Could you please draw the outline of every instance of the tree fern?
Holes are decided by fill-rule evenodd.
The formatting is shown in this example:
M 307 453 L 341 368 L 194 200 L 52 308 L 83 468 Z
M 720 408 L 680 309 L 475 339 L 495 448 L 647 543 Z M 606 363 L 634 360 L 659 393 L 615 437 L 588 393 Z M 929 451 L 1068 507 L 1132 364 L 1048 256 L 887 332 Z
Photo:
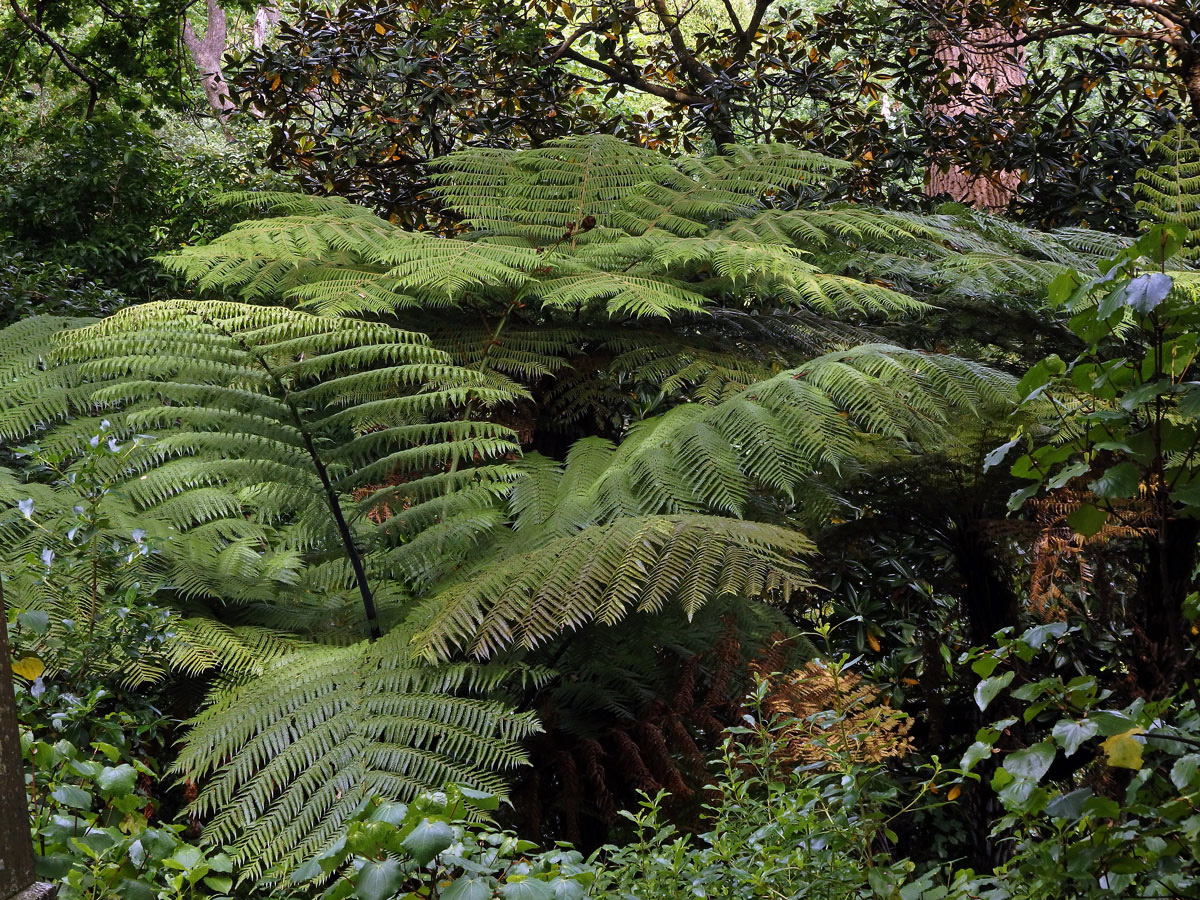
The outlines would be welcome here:
M 273 878 L 332 838 L 355 801 L 373 790 L 402 796 L 438 777 L 494 786 L 534 723 L 505 715 L 492 692 L 517 654 L 534 661 L 566 632 L 640 621 L 668 607 L 687 620 L 721 605 L 757 606 L 806 585 L 811 545 L 797 525 L 829 492 L 819 487 L 829 474 L 946 443 L 954 416 L 1007 412 L 1012 379 L 970 360 L 865 341 L 881 323 L 930 314 L 931 284 L 975 294 L 1039 278 L 1087 252 L 1065 242 L 1037 249 L 1035 235 L 957 214 L 920 217 L 849 208 L 799 208 L 789 196 L 840 165 L 787 147 L 758 147 L 677 163 L 602 136 L 518 152 L 475 151 L 446 160 L 440 185 L 448 204 L 467 219 L 460 235 L 413 234 L 338 200 L 259 196 L 278 213 L 167 260 L 205 290 L 240 291 L 248 302 L 180 301 L 134 308 L 91 326 L 42 334 L 37 352 L 0 336 L 29 378 L 0 386 L 0 433 L 75 452 L 97 416 L 110 417 L 117 435 L 153 435 L 115 469 L 134 511 L 174 534 L 162 559 L 165 587 L 183 623 L 172 661 L 186 673 L 227 666 L 235 676 L 194 724 L 179 770 L 206 783 L 195 810 L 213 817 L 209 837 L 231 840 L 254 874 Z M 573 442 L 563 461 L 518 453 L 548 409 L 575 421 L 619 397 L 603 432 Z M 495 672 L 432 661 L 466 651 L 498 658 Z M 279 298 L 306 311 L 258 305 Z M 680 619 L 667 615 L 661 644 Z

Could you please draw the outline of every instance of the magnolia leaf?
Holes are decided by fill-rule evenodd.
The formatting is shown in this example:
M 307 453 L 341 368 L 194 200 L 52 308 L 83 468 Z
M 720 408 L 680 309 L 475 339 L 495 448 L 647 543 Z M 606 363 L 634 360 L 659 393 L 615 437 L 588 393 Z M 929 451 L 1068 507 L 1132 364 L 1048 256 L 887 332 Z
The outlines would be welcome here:
M 1136 770 L 1142 768 L 1144 746 L 1142 741 L 1138 740 L 1136 736 L 1145 733 L 1143 728 L 1136 727 L 1109 737 L 1100 745 L 1105 755 L 1108 765 L 1115 768 L 1126 768 Z
M 26 680 L 33 681 L 40 677 L 45 672 L 45 667 L 42 661 L 35 657 L 27 657 L 12 664 L 12 672 L 16 675 Z

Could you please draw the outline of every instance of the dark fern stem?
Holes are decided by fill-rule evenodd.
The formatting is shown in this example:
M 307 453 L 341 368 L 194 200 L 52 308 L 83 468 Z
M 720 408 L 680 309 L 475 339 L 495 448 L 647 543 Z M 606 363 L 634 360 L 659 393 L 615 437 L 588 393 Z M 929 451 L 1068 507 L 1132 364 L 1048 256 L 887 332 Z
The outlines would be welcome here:
M 202 321 L 234 341 L 257 362 L 274 384 L 279 393 L 279 398 L 287 407 L 293 419 L 293 424 L 301 436 L 305 450 L 322 485 L 324 495 L 333 517 L 345 552 L 355 576 L 367 621 L 369 640 L 373 643 L 382 636 L 375 602 L 366 574 L 362 558 L 341 508 L 337 493 L 328 474 L 325 464 L 318 454 L 312 435 L 306 426 L 299 410 L 291 399 L 290 391 L 264 357 L 242 339 L 223 328 L 202 313 L 196 313 Z

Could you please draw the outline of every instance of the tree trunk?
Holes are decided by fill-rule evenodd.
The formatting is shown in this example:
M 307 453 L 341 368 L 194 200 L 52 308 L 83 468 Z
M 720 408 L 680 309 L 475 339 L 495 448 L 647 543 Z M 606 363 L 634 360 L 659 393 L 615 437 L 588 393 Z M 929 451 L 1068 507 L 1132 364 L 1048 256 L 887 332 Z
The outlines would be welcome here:
M 13 688 L 13 677 L 7 639 L 7 616 L 0 587 L 0 900 L 25 896 L 42 896 L 31 892 L 34 881 L 33 858 L 30 836 L 30 823 Z
M 1192 108 L 1193 118 L 1200 122 L 1200 54 L 1186 56 L 1181 62 L 1183 73 L 1184 85 Z
M 257 10 L 253 28 L 252 41 L 254 49 L 261 49 L 265 43 L 273 28 L 280 23 L 280 12 L 273 6 L 262 6 Z
M 979 521 L 967 520 L 956 523 L 952 548 L 956 564 L 963 579 L 962 600 L 970 642 L 981 647 L 991 643 L 992 635 L 1002 628 L 1015 625 L 1018 619 L 1019 603 L 1012 585 L 994 556 L 994 550 L 981 532 Z
M 183 40 L 198 71 L 205 94 L 220 121 L 224 124 L 236 109 L 231 99 L 228 85 L 223 76 L 221 65 L 226 46 L 226 15 L 217 0 L 206 0 L 207 10 L 207 25 L 203 38 L 197 36 L 190 23 L 185 21 L 183 29 Z
M 972 24 L 956 3 L 947 10 L 946 21 L 958 26 L 933 33 L 934 56 L 948 80 L 934 89 L 947 91 L 946 98 L 930 104 L 929 116 L 953 119 L 987 114 L 994 99 L 1018 89 L 1026 83 L 1024 49 L 1014 41 L 1022 35 L 995 24 Z M 1015 195 L 1020 180 L 1019 173 L 1004 170 L 976 173 L 962 167 L 934 150 L 927 170 L 925 192 L 927 196 L 947 195 L 956 201 L 987 211 L 1003 211 Z
M 1146 568 L 1139 579 L 1138 604 L 1134 609 L 1133 637 L 1137 650 L 1132 665 L 1137 689 L 1145 696 L 1156 700 L 1168 696 L 1178 688 L 1186 672 L 1187 663 L 1184 638 L 1188 625 L 1183 613 L 1184 601 L 1194 585 L 1192 574 L 1196 565 L 1200 535 L 1200 521 L 1167 517 L 1161 528 L 1161 533 L 1147 539 Z

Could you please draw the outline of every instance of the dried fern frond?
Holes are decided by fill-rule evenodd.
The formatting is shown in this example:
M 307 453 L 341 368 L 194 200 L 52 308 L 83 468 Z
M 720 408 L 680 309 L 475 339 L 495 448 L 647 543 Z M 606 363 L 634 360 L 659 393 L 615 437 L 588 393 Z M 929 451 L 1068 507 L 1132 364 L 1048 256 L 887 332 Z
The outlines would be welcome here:
M 914 749 L 909 733 L 912 722 L 908 715 L 880 700 L 878 688 L 863 682 L 860 676 L 848 670 L 835 669 L 815 661 L 786 675 L 767 673 L 758 668 L 758 674 L 769 681 L 769 691 L 764 698 L 764 709 L 776 722 L 779 744 L 774 756 L 784 763 L 801 766 L 834 762 L 876 763 L 906 755 Z

